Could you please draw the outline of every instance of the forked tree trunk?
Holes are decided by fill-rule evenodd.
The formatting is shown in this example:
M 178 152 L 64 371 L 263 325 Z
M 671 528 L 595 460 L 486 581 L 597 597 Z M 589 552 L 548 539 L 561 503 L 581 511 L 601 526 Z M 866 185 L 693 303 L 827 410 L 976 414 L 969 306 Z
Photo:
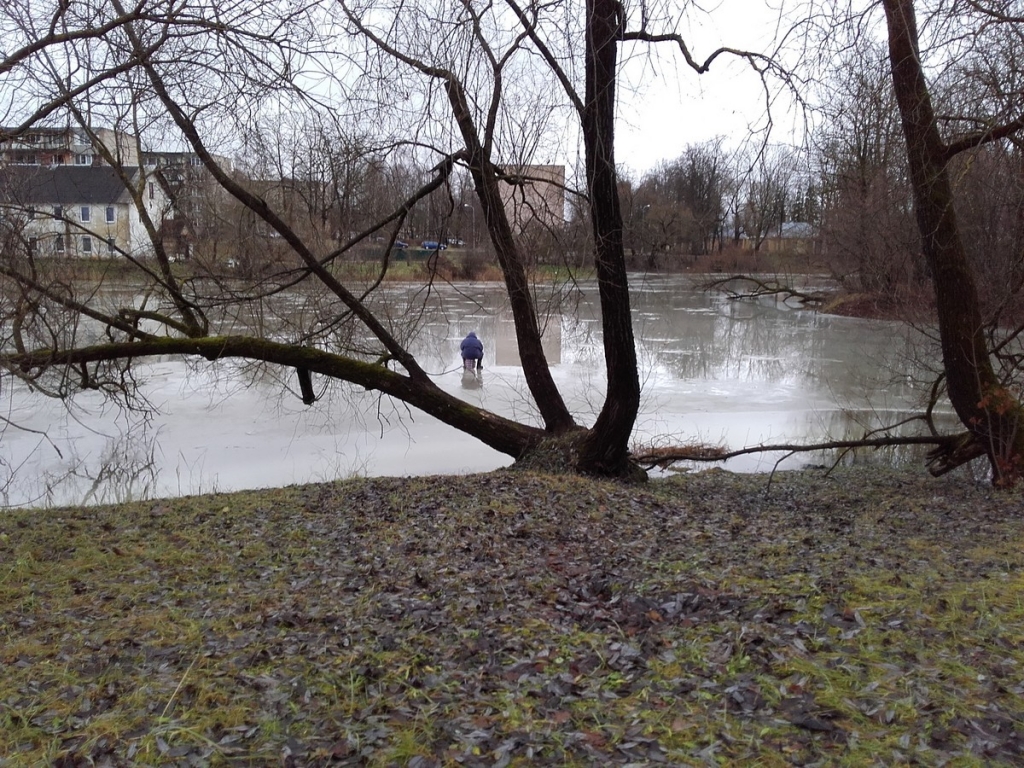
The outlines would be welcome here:
M 940 135 L 920 59 L 913 0 L 882 0 L 888 27 L 891 73 L 906 142 L 917 222 L 921 236 L 923 252 L 932 274 L 948 396 L 959 418 L 987 454 L 996 486 L 1011 486 L 1019 482 L 1024 471 L 1024 412 L 1019 401 L 1002 385 L 994 371 L 983 331 L 980 304 L 974 276 L 967 260 L 954 209 L 954 198 L 948 170 L 949 153 Z
M 618 0 L 587 0 L 586 91 L 582 128 L 586 151 L 587 180 L 595 245 L 595 264 L 599 287 L 607 378 L 607 392 L 603 407 L 595 423 L 580 446 L 578 468 L 585 473 L 620 477 L 633 472 L 629 459 L 629 441 L 638 411 L 640 390 L 623 245 L 623 229 L 614 158 L 614 126 L 617 41 L 621 31 L 622 7 Z

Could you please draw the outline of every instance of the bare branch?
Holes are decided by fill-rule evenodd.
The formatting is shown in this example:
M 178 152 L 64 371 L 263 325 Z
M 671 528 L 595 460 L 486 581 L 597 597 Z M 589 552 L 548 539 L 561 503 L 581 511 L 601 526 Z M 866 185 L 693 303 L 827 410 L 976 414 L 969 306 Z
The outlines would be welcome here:
M 726 293 L 730 299 L 738 300 L 745 299 L 753 299 L 768 296 L 781 296 L 783 300 L 796 299 L 802 303 L 815 306 L 824 304 L 832 298 L 832 293 L 807 293 L 790 287 L 775 281 L 766 281 L 747 275 L 737 274 L 702 283 L 699 287 L 706 291 L 717 290 Z M 754 286 L 748 291 L 738 291 L 728 286 L 734 282 L 742 282 Z
M 535 18 L 530 18 L 515 0 L 506 0 L 506 3 L 518 17 L 525 31 L 561 84 L 566 95 L 570 100 L 578 115 L 582 118 L 584 111 L 584 104 L 564 69 L 558 62 L 552 51 L 540 37 L 537 28 Z
M 471 405 L 445 392 L 431 383 L 397 373 L 382 365 L 357 360 L 322 350 L 259 338 L 240 336 L 195 338 L 149 338 L 138 341 L 97 345 L 71 350 L 43 349 L 21 354 L 0 354 L 0 365 L 10 369 L 40 369 L 122 359 L 134 359 L 171 354 L 197 356 L 211 361 L 234 358 L 266 362 L 306 370 L 346 381 L 393 396 L 434 415 L 442 421 L 473 436 L 483 439 L 497 450 L 518 458 L 525 444 L 540 442 L 545 433 L 538 428 L 526 426 Z
M 622 36 L 623 41 L 637 41 L 653 43 L 672 43 L 676 45 L 682 54 L 688 66 L 700 75 L 708 71 L 715 60 L 722 56 L 731 56 L 746 60 L 753 70 L 761 74 L 771 72 L 784 75 L 788 78 L 789 74 L 771 57 L 760 53 L 727 47 L 721 47 L 712 52 L 703 62 L 698 62 L 693 56 L 683 38 L 677 33 L 656 34 L 643 31 L 626 31 Z
M 720 462 L 745 455 L 776 452 L 801 453 L 845 449 L 880 448 L 919 445 L 937 447 L 929 455 L 943 453 L 964 442 L 965 447 L 970 436 L 965 433 L 951 436 L 892 436 L 853 440 L 840 440 L 809 444 L 790 443 L 772 444 L 762 444 L 732 451 L 720 447 L 708 446 L 691 446 L 651 448 L 631 456 L 635 462 L 648 469 L 655 467 L 665 468 L 675 463 L 684 461 L 699 462 Z M 958 463 L 964 463 L 985 454 L 984 450 L 977 446 L 979 452 L 972 454 Z M 932 474 L 942 474 L 954 468 L 943 465 L 940 473 L 932 470 Z M 957 458 L 968 456 L 970 450 L 964 452 L 962 448 Z
M 1012 121 L 964 136 L 947 143 L 944 150 L 945 160 L 947 162 L 958 154 L 969 150 L 1013 136 L 1024 130 L 1024 116 Z
M 178 103 L 173 100 L 162 77 L 150 61 L 143 61 L 142 65 L 158 97 L 184 136 L 188 139 L 205 166 L 224 189 L 275 229 L 307 266 L 374 334 L 397 360 L 416 378 L 426 382 L 427 375 L 412 356 L 383 325 L 331 272 L 324 267 L 294 230 L 261 198 L 248 191 L 219 166 L 216 160 L 206 147 L 196 127 Z M 139 37 L 129 25 L 128 32 L 136 48 L 141 48 Z M 120 0 L 113 0 L 117 5 Z

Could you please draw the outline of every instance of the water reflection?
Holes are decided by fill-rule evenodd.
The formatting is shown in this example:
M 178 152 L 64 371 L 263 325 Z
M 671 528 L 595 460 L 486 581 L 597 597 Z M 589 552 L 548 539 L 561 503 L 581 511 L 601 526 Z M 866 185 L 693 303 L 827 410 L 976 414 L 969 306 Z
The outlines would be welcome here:
M 398 475 L 483 471 L 507 464 L 510 459 L 402 404 L 347 384 L 314 379 L 319 401 L 307 409 L 299 399 L 293 373 L 261 368 L 258 377 L 246 366 L 230 363 L 188 365 L 176 359 L 160 359 L 137 367 L 144 394 L 158 411 L 150 420 L 111 409 L 89 392 L 75 398 L 72 412 L 13 387 L 2 393 L 12 421 L 37 432 L 6 429 L 0 447 L 6 502 L 108 500 L 144 495 L 171 495 L 322 480 L 353 474 Z M 668 444 L 695 440 L 738 448 L 751 444 L 853 438 L 911 412 L 926 391 L 926 375 L 913 364 L 921 338 L 900 325 L 815 314 L 765 300 L 743 303 L 694 290 L 684 277 L 643 281 L 633 298 L 643 402 L 635 433 L 637 442 Z M 418 333 L 412 352 L 441 387 L 467 401 L 519 420 L 540 424 L 522 375 L 511 315 L 501 286 L 457 285 L 425 295 L 421 287 L 391 286 L 383 295 L 399 330 Z M 573 291 L 550 291 L 543 303 L 544 348 L 555 378 L 577 420 L 589 425 L 601 405 L 605 385 L 596 287 L 584 285 Z M 484 340 L 486 377 L 462 370 L 459 343 L 471 329 Z M 753 456 L 730 461 L 728 468 L 738 471 L 769 470 L 781 456 Z M 297 323 L 312 306 L 305 296 L 281 297 L 279 309 Z M 117 455 L 121 474 L 96 481 L 110 455 Z M 799 466 L 831 459 L 802 455 L 789 458 L 783 466 Z M 138 465 L 140 475 L 133 481 L 129 467 Z M 254 321 L 234 317 L 235 326 Z
M 480 389 L 483 385 L 483 372 L 466 369 L 462 370 L 461 385 L 463 389 L 476 390 Z

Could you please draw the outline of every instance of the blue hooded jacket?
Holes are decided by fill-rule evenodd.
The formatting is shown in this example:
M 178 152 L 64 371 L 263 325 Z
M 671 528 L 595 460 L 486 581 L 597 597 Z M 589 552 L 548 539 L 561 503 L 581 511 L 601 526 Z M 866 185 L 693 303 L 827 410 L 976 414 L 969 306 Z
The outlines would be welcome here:
M 482 343 L 477 337 L 475 332 L 470 332 L 467 336 L 461 343 L 460 347 L 462 358 L 464 359 L 480 360 L 483 356 L 483 347 Z

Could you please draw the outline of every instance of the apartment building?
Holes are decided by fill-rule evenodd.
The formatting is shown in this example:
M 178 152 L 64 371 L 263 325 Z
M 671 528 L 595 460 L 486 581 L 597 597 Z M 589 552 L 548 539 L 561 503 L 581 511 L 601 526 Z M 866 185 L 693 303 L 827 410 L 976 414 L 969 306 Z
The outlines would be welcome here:
M 522 179 L 522 184 L 503 184 L 502 198 L 513 229 L 518 232 L 524 232 L 538 226 L 548 229 L 558 229 L 564 224 L 565 190 L 565 165 L 524 165 L 505 169 L 509 175 Z
M 0 164 L 48 167 L 72 166 L 85 167 L 107 165 L 100 150 L 101 146 L 115 157 L 122 166 L 136 167 L 140 164 L 135 138 L 130 135 L 107 128 L 95 128 L 90 132 L 81 127 L 47 128 L 40 127 L 0 142 Z
M 139 257 L 151 249 L 150 237 L 128 187 L 140 191 L 142 208 L 160 231 L 179 232 L 183 227 L 167 226 L 176 214 L 170 202 L 186 193 L 199 159 L 182 153 L 147 153 L 140 157 L 136 137 L 108 128 L 67 127 L 63 128 L 36 128 L 0 142 L 0 216 L 8 226 L 17 226 L 24 241 L 39 255 L 61 255 L 98 258 L 124 253 Z M 117 169 L 105 160 L 107 153 L 116 161 Z

